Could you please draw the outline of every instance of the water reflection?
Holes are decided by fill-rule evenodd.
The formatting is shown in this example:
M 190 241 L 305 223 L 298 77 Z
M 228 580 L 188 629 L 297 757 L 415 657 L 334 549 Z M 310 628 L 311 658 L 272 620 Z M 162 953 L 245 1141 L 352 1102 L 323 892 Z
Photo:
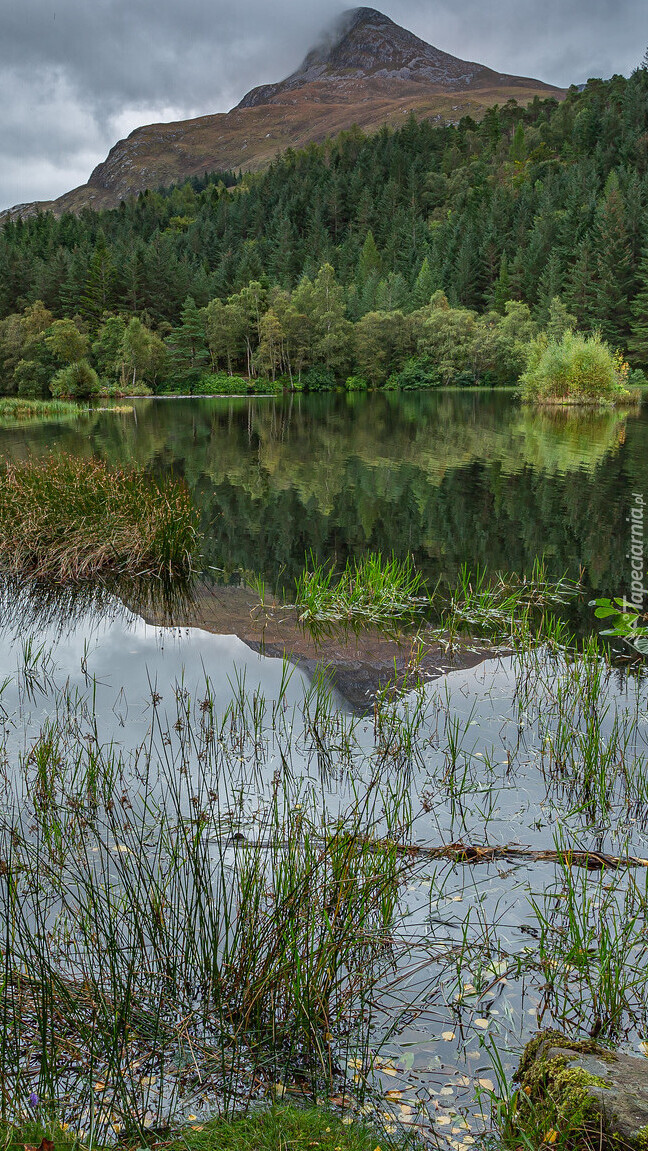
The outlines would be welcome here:
M 79 421 L 0 431 L 0 453 L 15 458 L 61 449 L 122 464 L 130 461 L 184 475 L 200 507 L 206 540 L 204 562 L 225 583 L 239 571 L 259 572 L 275 591 L 290 585 L 308 553 L 339 560 L 371 550 L 412 554 L 426 576 L 453 583 L 461 563 L 520 571 L 530 569 L 537 555 L 547 556 L 551 575 L 576 577 L 583 566 L 587 591 L 610 594 L 627 582 L 627 492 L 648 490 L 648 422 L 644 413 L 588 412 L 537 413 L 523 410 L 511 393 L 445 391 L 433 394 L 288 397 L 276 400 L 247 400 L 137 401 L 134 414 L 96 412 Z

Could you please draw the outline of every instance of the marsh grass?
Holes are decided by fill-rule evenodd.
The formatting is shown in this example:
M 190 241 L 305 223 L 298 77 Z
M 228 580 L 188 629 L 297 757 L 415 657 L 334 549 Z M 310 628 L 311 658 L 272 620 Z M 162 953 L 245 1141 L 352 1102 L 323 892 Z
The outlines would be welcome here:
M 296 604 L 302 622 L 313 625 L 342 624 L 346 623 L 367 626 L 378 624 L 386 625 L 411 620 L 426 602 L 426 597 L 420 593 L 423 587 L 423 577 L 416 572 L 410 557 L 402 561 L 393 556 L 385 559 L 381 553 L 372 553 L 360 559 L 350 559 L 337 577 L 333 565 L 317 563 L 311 556 L 310 566 L 298 578 L 296 585 Z
M 399 892 L 414 863 L 398 854 L 394 840 L 408 824 L 406 784 L 374 778 L 332 816 L 291 772 L 287 759 L 263 791 L 252 827 L 240 774 L 240 749 L 249 751 L 252 778 L 264 753 L 262 727 L 269 720 L 265 699 L 241 690 L 223 716 L 215 716 L 208 684 L 202 701 L 191 701 L 179 685 L 174 724 L 163 721 L 154 692 L 150 739 L 140 749 L 135 776 L 112 747 L 101 747 L 90 712 L 68 695 L 24 757 L 13 812 L 6 808 L 0 829 L 0 906 L 3 917 L 0 1082 L 5 1119 L 35 1088 L 44 1115 L 71 1117 L 90 1144 L 112 1130 L 125 1136 L 165 1122 L 180 1097 L 216 1091 L 224 1112 L 246 1106 L 252 1095 L 289 1081 L 311 1099 L 333 1088 L 340 1049 L 366 1050 L 376 1014 L 375 988 L 390 975 L 403 949 L 394 932 Z M 27 649 L 24 672 L 34 693 L 50 673 L 43 651 Z M 275 736 L 290 741 L 292 721 L 276 704 L 271 713 Z M 391 837 L 379 844 L 378 826 Z
M 88 408 L 77 404 L 58 400 L 41 401 L 36 399 L 16 397 L 0 398 L 0 422 L 17 423 L 24 421 L 50 419 L 75 418 L 82 414 L 87 414 Z
M 419 630 L 421 638 L 439 642 L 448 648 L 461 641 L 483 639 L 500 644 L 507 643 L 519 648 L 543 642 L 564 648 L 574 642 L 568 627 L 557 613 L 580 593 L 580 584 L 565 578 L 551 580 L 542 561 L 537 559 L 529 576 L 461 567 L 455 588 L 448 592 L 439 585 L 429 588 L 409 557 L 403 561 L 373 553 L 365 557 L 348 561 L 341 573 L 336 574 L 332 565 L 320 564 L 312 559 L 297 581 L 295 603 L 301 623 L 315 635 L 325 635 L 329 628 L 349 626 L 353 628 L 376 627 L 391 632 Z
M 379 1135 L 357 1120 L 350 1124 L 343 1123 L 340 1116 L 322 1108 L 302 1108 L 276 1105 L 267 1111 L 252 1113 L 231 1121 L 216 1120 L 201 1126 L 200 1130 L 190 1128 L 170 1144 L 170 1151 L 284 1151 L 313 1151 L 314 1147 L 326 1151 L 386 1151 L 407 1146 L 414 1151 L 414 1141 L 401 1137 L 396 1139 L 386 1136 L 384 1132 Z
M 136 468 L 116 469 L 96 460 L 85 460 L 63 454 L 40 460 L 0 464 L 0 566 L 6 574 L 33 577 L 62 584 L 87 580 L 106 575 L 168 577 L 188 575 L 197 546 L 197 515 L 185 485 L 172 478 L 157 479 Z

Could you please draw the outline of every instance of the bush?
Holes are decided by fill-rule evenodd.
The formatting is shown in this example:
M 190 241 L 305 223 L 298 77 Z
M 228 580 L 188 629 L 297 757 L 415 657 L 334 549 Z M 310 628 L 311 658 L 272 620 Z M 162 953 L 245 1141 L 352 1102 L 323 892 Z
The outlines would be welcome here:
M 302 373 L 301 381 L 304 390 L 314 392 L 335 390 L 337 383 L 334 373 L 331 370 L 321 366 L 315 366 Z
M 345 386 L 346 391 L 351 392 L 359 392 L 368 390 L 368 382 L 364 377 L 352 375 L 346 379 Z
M 58 371 L 50 382 L 50 391 L 55 398 L 86 398 L 101 394 L 102 385 L 96 372 L 86 359 L 81 359 Z
M 567 330 L 560 340 L 548 339 L 544 334 L 530 344 L 526 370 L 519 380 L 523 401 L 535 403 L 611 403 L 630 396 L 624 385 L 627 379 L 627 366 L 596 333 L 591 337 Z
M 402 369 L 391 376 L 385 386 L 390 390 L 420 390 L 440 386 L 441 380 L 438 371 L 431 361 L 424 358 L 412 358 L 406 361 Z
M 224 372 L 219 372 L 202 376 L 192 389 L 193 394 L 198 395 L 246 395 L 250 390 L 250 382 L 243 377 L 235 375 L 231 376 Z

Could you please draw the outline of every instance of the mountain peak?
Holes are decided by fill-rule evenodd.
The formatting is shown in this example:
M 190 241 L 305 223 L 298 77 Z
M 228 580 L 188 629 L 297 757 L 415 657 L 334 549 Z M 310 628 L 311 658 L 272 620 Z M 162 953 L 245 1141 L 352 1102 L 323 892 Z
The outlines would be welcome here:
M 427 43 L 374 8 L 359 7 L 345 11 L 334 23 L 308 53 L 301 66 L 280 84 L 265 85 L 253 90 L 244 97 L 238 107 L 247 108 L 270 104 L 292 102 L 292 93 L 308 84 L 326 85 L 329 89 L 371 78 L 423 83 L 453 90 L 489 83 L 497 74 L 481 65 L 461 60 Z

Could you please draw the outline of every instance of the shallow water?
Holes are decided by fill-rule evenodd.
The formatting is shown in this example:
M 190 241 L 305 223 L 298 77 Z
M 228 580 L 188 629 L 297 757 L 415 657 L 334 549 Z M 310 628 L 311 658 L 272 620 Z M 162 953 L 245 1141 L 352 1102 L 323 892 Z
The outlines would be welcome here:
M 420 1120 L 456 1146 L 467 1141 L 460 1113 L 478 1130 L 476 1095 L 494 1085 L 493 1046 L 510 1074 L 521 1046 L 542 1021 L 588 1035 L 598 1024 L 596 962 L 579 969 L 573 922 L 574 904 L 581 910 L 580 934 L 595 948 L 597 919 L 618 926 L 633 908 L 647 909 L 645 871 L 595 871 L 506 854 L 487 863 L 425 858 L 424 849 L 453 844 L 648 855 L 648 696 L 645 679 L 604 671 L 592 660 L 577 673 L 563 657 L 502 655 L 422 685 L 385 707 L 385 714 L 411 725 L 411 747 L 378 731 L 372 717 L 333 691 L 323 746 L 314 747 L 309 724 L 314 698 L 314 671 L 256 651 L 241 626 L 236 634 L 201 629 L 154 626 L 109 594 L 88 605 L 52 599 L 46 612 L 37 592 L 0 595 L 0 705 L 4 728 L 5 800 L 29 790 L 29 752 L 46 722 L 62 717 L 61 699 L 74 700 L 70 747 L 92 722 L 99 744 L 118 748 L 130 783 L 156 713 L 173 764 L 178 706 L 203 699 L 208 681 L 217 716 L 243 697 L 265 701 L 262 728 L 237 735 L 237 772 L 249 798 L 239 832 L 254 840 L 256 811 L 288 747 L 295 788 L 312 792 L 332 811 L 345 808 L 357 787 L 380 772 L 407 785 L 415 818 L 412 842 L 423 851 L 401 900 L 402 930 L 411 941 L 410 955 L 383 996 L 385 1026 L 410 1004 L 414 1009 L 382 1051 L 372 1081 L 398 1120 Z M 507 394 L 452 392 L 431 396 L 222 401 L 141 401 L 134 416 L 96 413 L 77 422 L 0 431 L 0 453 L 13 458 L 60 448 L 117 462 L 131 460 L 184 475 L 199 504 L 208 541 L 205 562 L 224 582 L 240 583 L 242 572 L 262 577 L 276 589 L 289 584 L 309 551 L 339 560 L 372 549 L 412 555 L 427 576 L 452 581 L 462 562 L 523 572 L 543 553 L 553 575 L 585 573 L 580 624 L 589 624 L 588 593 L 616 594 L 628 581 L 628 511 L 633 491 L 648 492 L 648 421 L 643 413 L 551 416 L 525 414 Z M 646 992 L 637 987 L 608 1037 L 635 1052 L 648 1033 Z M 621 963 L 633 970 L 642 960 L 642 926 L 621 941 Z M 207 1113 L 212 1103 L 207 1092 L 188 1103 L 196 1114 Z M 548 974 L 553 946 L 561 978 L 553 990 Z M 282 696 L 282 730 L 269 717 Z

